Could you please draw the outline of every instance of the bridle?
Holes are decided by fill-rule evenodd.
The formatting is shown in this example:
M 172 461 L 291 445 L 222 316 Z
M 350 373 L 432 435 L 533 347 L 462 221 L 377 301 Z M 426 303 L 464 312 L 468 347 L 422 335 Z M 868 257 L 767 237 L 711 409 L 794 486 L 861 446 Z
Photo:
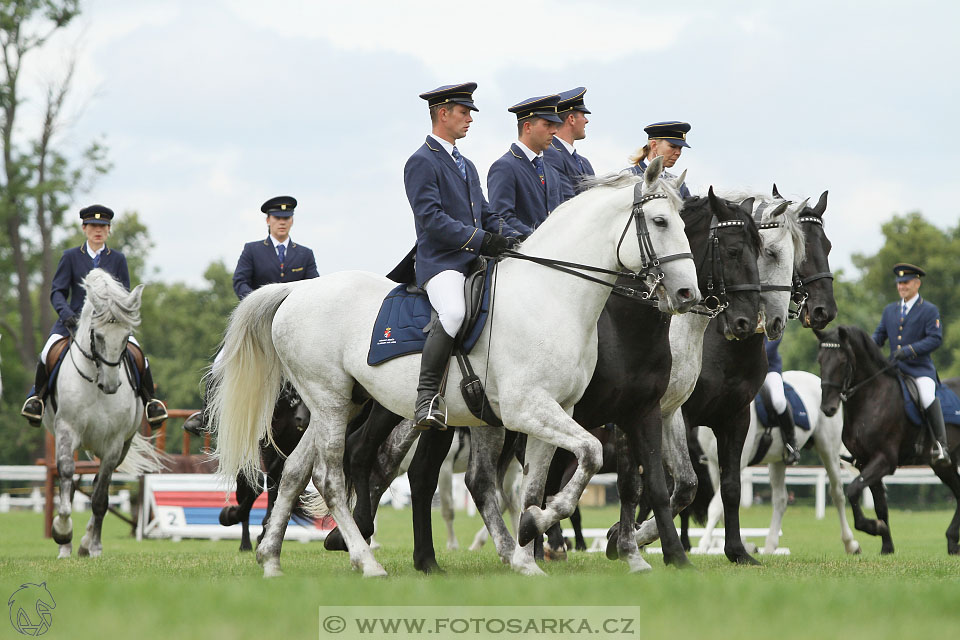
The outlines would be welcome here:
M 784 224 L 782 221 L 762 223 L 762 215 L 766 208 L 766 203 L 762 201 L 754 215 L 755 221 L 759 230 L 782 228 Z M 783 285 L 760 283 L 760 292 L 781 291 L 787 291 L 791 292 L 795 289 L 793 284 Z M 795 317 L 788 313 L 788 318 Z M 791 203 L 788 200 L 788 205 Z
M 116 361 L 112 362 L 106 359 L 97 349 L 94 329 L 91 323 L 90 334 L 90 352 L 88 353 L 81 345 L 72 330 L 68 329 L 71 337 L 70 350 L 70 356 L 75 368 L 82 378 L 91 383 L 96 383 L 96 377 L 89 377 L 78 367 L 73 359 L 73 355 L 72 348 L 75 346 L 86 359 L 95 363 L 98 373 L 102 370 L 103 365 L 110 367 L 120 367 L 124 362 L 124 357 L 126 349 L 122 350 L 120 355 Z M 130 335 L 129 332 L 122 344 L 126 344 L 129 339 Z M 132 380 L 131 381 L 131 386 L 135 386 Z M 128 376 L 132 374 L 128 370 Z
M 665 276 L 660 265 L 682 259 L 694 260 L 691 252 L 673 254 L 662 257 L 657 256 L 643 213 L 643 206 L 650 201 L 667 198 L 666 194 L 642 194 L 643 183 L 637 183 L 634 188 L 634 199 L 631 212 L 617 245 L 617 261 L 622 269 L 612 270 L 548 258 L 526 255 L 513 250 L 504 251 L 499 257 L 530 261 L 611 288 L 613 293 L 649 304 L 657 304 L 653 293 Z M 620 251 L 627 233 L 630 229 L 631 223 L 635 225 L 641 257 L 641 269 L 636 272 L 627 269 L 620 258 Z M 648 288 L 644 291 L 631 287 L 608 282 L 581 272 L 579 270 L 617 276 L 643 281 Z
M 842 383 L 835 382 L 821 379 L 821 388 L 825 387 L 830 388 L 837 388 L 841 401 L 845 402 L 864 386 L 868 382 L 896 366 L 894 363 L 888 363 L 887 366 L 881 368 L 873 374 L 851 387 L 850 382 L 853 376 L 853 366 L 848 358 L 845 364 L 846 372 Z M 818 345 L 820 349 L 835 349 L 847 351 L 841 343 L 833 342 L 822 342 Z
M 724 221 L 719 221 L 715 215 L 712 218 L 708 243 L 708 259 L 711 264 L 711 268 L 706 282 L 707 296 L 700 302 L 708 311 L 711 318 L 715 317 L 724 311 L 730 304 L 727 296 L 727 292 L 751 291 L 762 292 L 762 285 L 758 283 L 751 283 L 726 285 L 724 278 L 717 231 L 722 228 L 737 227 L 745 227 L 745 221 L 741 219 Z
M 818 280 L 825 279 L 834 279 L 834 274 L 829 271 L 824 272 L 819 272 L 805 278 L 795 272 L 792 287 L 792 302 L 796 305 L 795 309 L 791 309 L 788 316 L 790 320 L 798 318 L 802 315 L 802 311 L 809 297 L 806 286 Z M 798 223 L 819 224 L 822 228 L 823 222 L 821 218 L 814 216 L 804 216 L 798 218 Z

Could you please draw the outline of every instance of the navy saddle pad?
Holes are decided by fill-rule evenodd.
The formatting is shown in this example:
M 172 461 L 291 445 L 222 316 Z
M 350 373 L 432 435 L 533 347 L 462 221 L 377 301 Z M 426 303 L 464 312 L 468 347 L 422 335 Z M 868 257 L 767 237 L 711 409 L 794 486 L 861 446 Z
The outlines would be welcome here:
M 938 384 L 936 391 L 936 396 L 940 401 L 945 423 L 949 424 L 960 425 L 960 398 L 948 387 L 942 384 Z M 923 424 L 921 416 L 917 405 L 911 397 L 905 382 L 901 376 L 899 380 L 904 399 L 904 403 L 906 408 L 907 417 L 913 425 L 919 427 Z
M 792 386 L 784 382 L 784 392 L 791 409 L 796 427 L 806 431 L 810 431 L 810 423 L 808 413 L 801 399 Z M 768 428 L 779 427 L 779 424 L 771 420 L 767 413 L 766 408 L 760 394 L 757 394 L 755 401 L 756 411 L 760 424 Z
M 426 340 L 426 334 L 423 330 L 430 320 L 432 308 L 425 292 L 420 289 L 408 292 L 407 285 L 399 285 L 388 293 L 382 304 L 373 329 L 367 362 L 371 366 L 380 364 L 396 357 L 421 352 Z M 494 269 L 490 268 L 486 274 L 486 280 L 480 304 L 480 309 L 476 322 L 465 334 L 463 340 L 463 351 L 468 354 L 478 340 L 488 316 L 490 283 Z

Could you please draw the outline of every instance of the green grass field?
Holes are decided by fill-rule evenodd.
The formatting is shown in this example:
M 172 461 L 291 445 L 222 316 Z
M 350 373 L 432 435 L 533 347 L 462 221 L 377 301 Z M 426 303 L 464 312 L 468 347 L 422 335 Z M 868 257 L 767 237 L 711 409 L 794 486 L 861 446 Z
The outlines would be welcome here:
M 943 533 L 952 515 L 945 510 L 890 513 L 897 552 L 893 556 L 879 557 L 880 540 L 858 535 L 864 554 L 847 557 L 839 540 L 839 526 L 831 509 L 824 520 L 816 521 L 811 507 L 792 507 L 786 515 L 782 545 L 791 548 L 791 556 L 761 557 L 761 567 L 734 567 L 722 556 L 692 556 L 696 571 L 678 571 L 664 567 L 658 556 L 647 556 L 655 570 L 642 575 L 627 575 L 625 565 L 608 561 L 600 554 L 571 554 L 569 562 L 546 564 L 547 578 L 522 578 L 500 564 L 490 544 L 481 553 L 445 551 L 440 513 L 434 512 L 436 546 L 446 575 L 426 577 L 412 570 L 409 510 L 381 510 L 378 557 L 391 577 L 369 581 L 352 572 L 346 554 L 325 552 L 320 544 L 287 543 L 282 556 L 285 578 L 264 580 L 252 554 L 239 554 L 236 541 L 134 541 L 125 524 L 110 516 L 104 528 L 104 555 L 97 559 L 56 560 L 56 544 L 41 537 L 42 519 L 37 513 L 0 514 L 0 598 L 16 590 L 22 582 L 46 582 L 57 603 L 48 638 L 94 639 L 127 637 L 137 639 L 317 638 L 319 605 L 438 605 L 454 611 L 462 605 L 628 605 L 636 608 L 637 637 L 786 638 L 871 638 L 955 637 L 960 631 L 960 557 L 948 557 Z M 585 527 L 607 527 L 616 517 L 614 507 L 584 509 Z M 743 527 L 768 526 L 770 508 L 756 507 L 742 511 Z M 467 545 L 481 520 L 460 514 L 455 524 L 461 544 Z M 75 549 L 89 514 L 81 513 L 74 518 Z M 0 638 L 22 637 L 9 625 L 0 622 Z

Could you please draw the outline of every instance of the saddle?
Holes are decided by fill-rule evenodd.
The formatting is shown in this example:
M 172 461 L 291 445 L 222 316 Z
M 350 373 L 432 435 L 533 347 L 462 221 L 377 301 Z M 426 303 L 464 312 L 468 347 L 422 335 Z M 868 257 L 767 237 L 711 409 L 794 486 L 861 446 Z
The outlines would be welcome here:
M 54 377 L 64 356 L 66 351 L 71 343 L 72 338 L 68 336 L 60 339 L 51 346 L 44 364 L 48 373 L 49 380 L 47 385 L 48 389 L 53 387 Z M 146 367 L 145 357 L 142 350 L 137 346 L 132 343 L 128 342 L 126 356 L 128 363 L 132 365 L 138 386 Z

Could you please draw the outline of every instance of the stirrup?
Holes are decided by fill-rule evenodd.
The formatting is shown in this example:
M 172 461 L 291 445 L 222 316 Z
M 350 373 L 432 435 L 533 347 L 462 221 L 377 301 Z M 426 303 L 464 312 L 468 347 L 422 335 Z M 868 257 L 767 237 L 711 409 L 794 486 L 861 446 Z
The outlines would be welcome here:
M 949 465 L 951 461 L 950 457 L 946 449 L 939 441 L 935 440 L 934 445 L 930 452 L 931 466 Z
M 424 431 L 432 429 L 440 431 L 447 431 L 447 408 L 443 396 L 438 393 L 432 397 L 428 403 L 424 403 L 420 405 L 415 413 L 415 417 L 425 405 L 426 409 L 426 414 L 416 420 L 413 429 L 419 431 Z M 436 402 L 437 407 L 433 406 Z
M 203 410 L 192 413 L 185 421 L 182 426 L 183 430 L 197 437 L 202 437 L 206 428 L 206 422 Z
M 800 457 L 800 452 L 795 447 L 788 443 L 784 443 L 783 461 L 787 464 L 792 466 L 798 464 Z
M 42 419 L 45 408 L 45 406 L 42 398 L 38 396 L 32 396 L 26 400 L 21 410 L 21 415 L 26 418 L 32 426 L 37 427 L 42 424 Z M 31 400 L 35 400 L 40 403 L 40 410 L 39 414 L 28 412 L 27 407 Z
M 152 399 L 145 405 L 145 414 L 148 422 L 152 427 L 156 427 L 169 418 L 168 416 L 165 405 L 158 399 Z M 162 413 L 152 416 L 150 414 L 150 409 L 158 407 Z

